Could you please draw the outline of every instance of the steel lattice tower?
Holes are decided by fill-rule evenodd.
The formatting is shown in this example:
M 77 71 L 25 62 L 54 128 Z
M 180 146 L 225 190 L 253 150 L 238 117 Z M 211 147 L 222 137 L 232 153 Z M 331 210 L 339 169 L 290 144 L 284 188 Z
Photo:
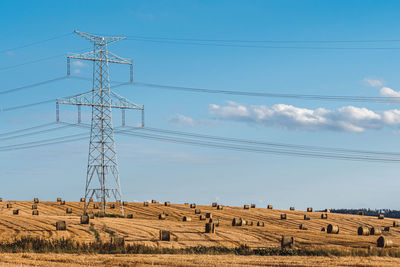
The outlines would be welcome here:
M 68 98 L 57 99 L 57 121 L 59 121 L 59 104 L 66 104 L 78 106 L 78 123 L 80 123 L 80 110 L 81 106 L 89 106 L 92 108 L 91 129 L 88 160 L 85 190 L 85 199 L 84 212 L 85 214 L 90 200 L 94 195 L 101 204 L 101 211 L 106 213 L 106 201 L 113 197 L 118 204 L 123 215 L 122 194 L 119 177 L 119 173 L 117 155 L 114 138 L 114 130 L 112 120 L 112 108 L 122 109 L 123 121 L 123 127 L 125 124 L 125 109 L 132 109 L 142 110 L 142 119 L 143 115 L 144 107 L 131 102 L 111 91 L 110 84 L 109 63 L 113 63 L 126 64 L 130 65 L 131 75 L 131 82 L 133 82 L 132 65 L 132 61 L 116 56 L 107 50 L 107 45 L 125 38 L 126 37 L 105 37 L 76 31 L 74 32 L 85 38 L 94 44 L 94 50 L 86 53 L 67 55 L 68 69 L 68 76 L 70 72 L 69 67 L 70 59 L 75 59 L 93 61 L 93 87 L 91 91 Z M 96 176 L 98 180 L 96 184 Z

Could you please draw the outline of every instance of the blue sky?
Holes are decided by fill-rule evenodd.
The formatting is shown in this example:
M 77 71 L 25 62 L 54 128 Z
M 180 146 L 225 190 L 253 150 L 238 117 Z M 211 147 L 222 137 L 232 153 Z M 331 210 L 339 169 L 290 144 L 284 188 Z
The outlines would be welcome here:
M 78 30 L 109 35 L 143 36 L 171 38 L 261 40 L 353 40 L 400 39 L 398 11 L 400 7 L 397 1 L 229 1 L 1 1 L 0 7 L 2 11 L 0 32 L 2 36 L 0 72 L 3 90 L 66 75 L 65 53 L 90 48 L 90 43 L 73 34 L 51 41 L 15 50 L 5 50 Z M 208 204 L 216 200 L 227 205 L 239 205 L 252 202 L 264 207 L 268 202 L 280 208 L 312 206 L 316 208 L 398 208 L 395 193 L 400 186 L 397 164 L 314 159 L 230 151 L 165 143 L 117 135 L 116 139 L 119 156 L 121 182 L 125 198 L 130 201 L 154 199 Z M 304 94 L 374 96 L 396 96 L 400 88 L 398 72 L 399 50 L 329 50 L 211 46 L 137 41 L 131 38 L 109 46 L 112 52 L 134 60 L 135 81 L 151 83 L 216 89 Z M 398 143 L 400 120 L 394 104 L 350 103 L 236 96 L 232 95 L 200 94 L 130 86 L 115 88 L 116 92 L 146 107 L 146 125 L 151 127 L 264 141 L 397 152 L 400 147 Z M 1 153 L 0 196 L 6 199 L 30 199 L 35 196 L 50 200 L 60 196 L 68 200 L 77 199 L 83 194 L 89 140 L 38 148 Z M 91 90 L 91 82 L 69 79 L 0 96 L 1 108 L 72 95 Z M 0 113 L 0 133 L 55 121 L 55 103 Z M 277 44 L 283 46 L 358 47 L 400 47 L 400 42 L 383 43 L 345 43 Z M 38 136 L 1 141 L 1 146 L 84 132 L 79 129 L 67 129 Z M 127 66 L 111 66 L 111 80 L 129 81 L 129 72 Z M 90 77 L 92 67 L 86 62 L 72 64 L 72 76 Z M 76 122 L 76 109 L 61 107 L 62 121 Z M 3 68 L 53 55 L 61 55 L 48 60 L 7 69 Z M 132 125 L 140 121 L 138 114 L 128 113 L 128 122 Z M 115 111 L 115 126 L 120 125 L 120 113 Z M 86 124 L 89 110 L 84 110 Z

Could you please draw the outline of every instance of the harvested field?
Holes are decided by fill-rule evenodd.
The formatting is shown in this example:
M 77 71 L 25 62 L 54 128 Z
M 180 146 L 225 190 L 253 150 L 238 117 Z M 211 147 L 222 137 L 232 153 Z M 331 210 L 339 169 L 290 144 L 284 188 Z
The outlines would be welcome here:
M 30 236 L 49 238 L 70 238 L 82 242 L 92 242 L 96 241 L 95 234 L 89 229 L 91 222 L 93 228 L 98 232 L 101 240 L 109 241 L 111 231 L 115 236 L 124 237 L 126 244 L 140 244 L 144 245 L 180 248 L 196 246 L 213 246 L 236 247 L 244 244 L 252 248 L 280 247 L 281 236 L 293 236 L 296 241 L 296 246 L 303 247 L 350 248 L 367 248 L 371 246 L 376 247 L 376 243 L 379 236 L 358 236 L 357 231 L 359 226 L 378 227 L 392 226 L 394 220 L 387 218 L 382 220 L 376 217 L 339 214 L 330 214 L 328 219 L 321 219 L 321 212 L 291 211 L 287 220 L 281 220 L 280 215 L 288 211 L 263 208 L 245 210 L 241 207 L 233 207 L 225 206 L 223 211 L 209 205 L 197 205 L 202 214 L 212 213 L 214 219 L 220 220 L 215 234 L 205 234 L 205 222 L 196 218 L 189 222 L 181 221 L 184 216 L 193 217 L 193 209 L 182 204 L 173 204 L 169 206 L 159 203 L 152 203 L 146 207 L 141 203 L 131 203 L 124 207 L 126 214 L 134 214 L 134 219 L 105 217 L 90 219 L 89 225 L 80 224 L 80 217 L 84 203 L 78 202 L 68 202 L 64 205 L 54 202 L 41 201 L 38 205 L 39 216 L 32 216 L 32 202 L 15 201 L 9 202 L 0 202 L 0 241 L 9 241 L 19 237 Z M 247 221 L 264 222 L 265 227 L 249 226 L 232 227 L 232 220 L 236 216 Z M 394 227 L 388 232 L 383 232 L 383 234 L 393 240 L 393 248 L 400 248 L 400 228 Z M 340 226 L 340 233 L 333 235 L 321 231 L 322 226 L 327 228 L 328 224 Z M 159 242 L 159 230 L 171 231 L 171 242 Z M 66 221 L 67 231 L 56 231 L 55 225 L 57 221 Z M 19 215 L 13 215 L 11 210 L 6 208 L 6 203 L 13 203 L 13 209 L 19 209 Z M 165 220 L 159 220 L 158 215 L 164 212 L 168 214 Z M 305 224 L 308 230 L 299 230 L 299 224 Z M 65 208 L 72 208 L 72 214 L 65 214 Z M 311 217 L 311 221 L 304 221 L 305 213 Z M 119 209 L 107 210 L 113 214 L 118 214 Z M 97 211 L 89 208 L 88 213 Z
M 2 254 L 0 261 L 1 266 L 93 266 L 161 266 L 159 267 L 168 266 L 193 267 L 198 266 L 221 266 L 225 267 L 236 266 L 331 266 L 337 265 L 344 266 L 393 266 L 400 265 L 400 259 L 396 258 L 382 257 L 327 257 L 279 256 L 255 256 L 211 255 L 112 255 L 94 255 L 62 254 L 36 254 L 28 253 L 8 254 Z
M 32 203 L 21 201 L 0 202 L 0 243 L 9 242 L 26 236 L 43 238 L 47 240 L 64 238 L 85 243 L 100 241 L 106 242 L 122 239 L 125 245 L 143 245 L 155 249 L 153 254 L 131 254 L 95 255 L 91 254 L 71 255 L 60 253 L 18 253 L 14 254 L 2 253 L 0 266 L 18 266 L 23 265 L 46 266 L 92 266 L 96 265 L 131 266 L 262 266 L 279 266 L 283 265 L 300 266 L 329 266 L 333 265 L 350 266 L 389 266 L 400 265 L 400 228 L 392 227 L 389 232 L 385 231 L 381 234 L 393 241 L 392 249 L 376 248 L 378 236 L 367 235 L 363 236 L 358 235 L 358 228 L 362 226 L 370 228 L 375 227 L 382 228 L 393 225 L 394 219 L 331 213 L 327 219 L 321 219 L 321 212 L 291 211 L 286 221 L 281 219 L 281 215 L 288 211 L 263 208 L 245 210 L 241 207 L 224 206 L 222 210 L 210 205 L 196 205 L 203 215 L 210 213 L 215 221 L 219 221 L 219 226 L 215 228 L 215 234 L 205 234 L 205 224 L 209 219 L 202 221 L 196 217 L 191 221 L 183 221 L 183 216 L 192 217 L 194 212 L 189 205 L 178 204 L 150 203 L 147 207 L 140 203 L 129 203 L 124 208 L 126 214 L 133 214 L 133 218 L 124 218 L 118 215 L 119 209 L 108 209 L 108 216 L 91 218 L 88 225 L 80 222 L 84 202 L 66 202 L 64 206 L 59 203 L 42 201 L 38 205 L 39 216 L 32 216 Z M 254 254 L 244 255 L 217 253 L 222 255 L 208 255 L 207 252 L 195 254 L 187 253 L 169 254 L 157 253 L 158 248 L 173 249 L 171 250 L 199 247 L 213 247 L 236 248 L 244 245 L 252 249 L 280 249 L 282 236 L 295 237 L 295 249 L 315 250 L 317 254 L 294 254 L 298 255 L 320 255 L 318 256 L 272 256 L 281 254 Z M 232 221 L 234 217 L 256 222 L 253 226 L 246 225 L 232 227 Z M 326 228 L 329 224 L 340 226 L 339 234 L 330 234 L 320 230 Z M 170 231 L 170 241 L 160 241 L 160 230 Z M 65 231 L 56 231 L 56 221 L 65 221 L 67 226 Z M 13 209 L 7 209 L 7 203 L 12 203 L 14 209 L 19 209 L 19 215 L 13 215 Z M 165 220 L 158 220 L 158 214 L 168 214 Z M 65 214 L 65 208 L 72 208 L 72 214 Z M 304 224 L 308 230 L 299 230 L 299 224 Z M 303 221 L 306 214 L 310 216 L 311 220 Z M 97 211 L 89 207 L 88 214 Z M 256 226 L 260 223 L 264 223 L 264 227 Z M 374 253 L 368 253 L 372 246 Z M 391 250 L 390 254 L 380 253 Z M 344 257 L 347 255 L 359 255 L 352 257 Z M 330 250 L 330 254 L 323 254 Z M 337 257 L 331 255 L 342 255 Z

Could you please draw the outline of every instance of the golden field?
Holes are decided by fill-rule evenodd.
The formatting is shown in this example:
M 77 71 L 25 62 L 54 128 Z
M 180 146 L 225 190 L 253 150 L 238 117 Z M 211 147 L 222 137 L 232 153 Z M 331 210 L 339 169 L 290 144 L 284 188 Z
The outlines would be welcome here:
M 224 206 L 221 211 L 211 205 L 196 205 L 202 214 L 210 213 L 221 222 L 214 235 L 204 233 L 205 221 L 199 219 L 199 214 L 195 214 L 194 209 L 182 204 L 173 204 L 166 206 L 160 203 L 150 204 L 146 207 L 141 203 L 128 203 L 124 208 L 126 214 L 134 214 L 133 219 L 109 217 L 90 219 L 92 226 L 100 235 L 101 240 L 109 241 L 112 235 L 125 238 L 125 244 L 141 244 L 154 247 L 184 248 L 198 246 L 212 246 L 235 247 L 246 245 L 252 248 L 263 248 L 280 247 L 281 235 L 294 236 L 297 248 L 322 248 L 343 250 L 376 247 L 377 236 L 359 236 L 356 229 L 360 226 L 379 227 L 392 226 L 394 220 L 386 218 L 382 220 L 375 217 L 328 213 L 328 219 L 321 219 L 321 212 L 292 211 L 261 208 L 251 208 L 246 210 L 241 207 Z M 357 266 L 364 264 L 393 266 L 400 263 L 399 258 L 377 257 L 330 257 L 274 256 L 197 255 L 74 255 L 74 257 L 64 254 L 37 254 L 27 253 L 10 254 L 4 253 L 0 263 L 12 266 L 13 264 L 40 265 L 106 265 L 111 262 L 115 265 L 129 265 L 144 266 L 148 265 L 169 266 L 243 266 L 282 265 L 315 266 L 336 264 L 340 265 Z M 32 215 L 33 201 L 0 201 L 0 242 L 11 241 L 17 237 L 32 236 L 49 239 L 68 238 L 82 242 L 96 242 L 94 231 L 89 230 L 90 224 L 79 224 L 83 206 L 82 202 L 66 202 L 65 206 L 57 202 L 41 201 L 38 205 L 39 216 Z M 393 248 L 399 248 L 400 227 L 390 227 L 390 231 L 382 233 L 393 240 Z M 326 228 L 328 224 L 335 224 L 340 226 L 340 234 L 330 234 L 321 231 L 322 226 Z M 253 226 L 232 226 L 233 217 L 240 217 L 248 221 L 253 221 Z M 159 241 L 159 230 L 171 230 L 171 242 Z M 55 222 L 65 220 L 67 225 L 67 231 L 56 231 Z M 163 212 L 169 213 L 165 220 L 159 220 L 158 215 Z M 192 222 L 182 222 L 183 216 L 192 217 Z M 107 213 L 119 213 L 118 206 L 114 209 L 108 209 Z M 309 230 L 299 230 L 300 223 L 306 225 Z M 280 214 L 287 213 L 287 220 L 280 220 Z M 90 204 L 88 212 L 99 212 Z M 264 222 L 264 227 L 255 226 L 258 221 Z M 66 214 L 66 208 L 72 208 L 72 214 Z M 305 213 L 312 218 L 308 221 L 304 220 Z M 19 210 L 19 215 L 12 215 L 15 209 Z M 6 208 L 7 203 L 11 203 L 13 208 Z

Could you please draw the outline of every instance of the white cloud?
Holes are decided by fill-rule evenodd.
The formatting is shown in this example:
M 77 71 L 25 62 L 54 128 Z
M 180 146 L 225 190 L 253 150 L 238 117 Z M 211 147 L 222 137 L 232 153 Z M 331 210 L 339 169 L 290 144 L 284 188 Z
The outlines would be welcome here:
M 381 112 L 377 112 L 364 108 L 360 108 L 352 106 L 347 106 L 334 110 L 330 110 L 322 108 L 312 109 L 301 108 L 290 105 L 282 104 L 277 104 L 270 107 L 265 105 L 253 105 L 249 106 L 229 101 L 226 106 L 221 106 L 213 104 L 209 105 L 209 113 L 214 115 L 220 119 L 245 122 L 258 124 L 270 127 L 274 126 L 289 129 L 312 131 L 325 130 L 353 132 L 362 132 L 368 129 L 380 129 L 386 126 L 400 126 L 400 110 L 396 109 Z
M 187 116 L 180 114 L 176 114 L 175 116 L 167 120 L 171 123 L 180 126 L 194 126 L 196 122 L 195 121 L 195 120 Z
M 383 96 L 388 97 L 400 97 L 400 92 L 387 87 L 382 87 L 380 90 L 380 94 Z
M 72 65 L 77 67 L 81 67 L 85 66 L 85 63 L 81 61 L 77 60 L 79 61 L 72 61 L 71 65 L 72 63 Z
M 380 79 L 365 78 L 364 80 L 363 80 L 366 85 L 372 87 L 380 87 L 384 85 L 384 81 Z

